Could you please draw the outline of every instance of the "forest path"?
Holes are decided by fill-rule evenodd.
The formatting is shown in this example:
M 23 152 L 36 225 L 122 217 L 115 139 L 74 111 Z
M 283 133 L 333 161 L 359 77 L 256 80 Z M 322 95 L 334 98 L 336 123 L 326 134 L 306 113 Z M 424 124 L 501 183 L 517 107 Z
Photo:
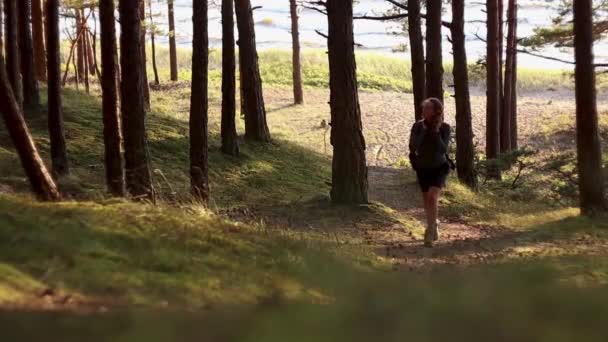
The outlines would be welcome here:
M 435 265 L 468 265 L 490 259 L 498 258 L 506 253 L 510 246 L 514 244 L 514 232 L 504 229 L 492 227 L 476 226 L 450 219 L 442 218 L 440 207 L 440 239 L 431 249 L 423 246 L 422 235 L 425 225 L 425 219 L 424 212 L 421 206 L 421 194 L 415 178 L 411 177 L 402 169 L 382 167 L 369 167 L 369 195 L 371 201 L 380 203 L 394 210 L 406 220 L 414 219 L 419 222 L 412 224 L 417 228 L 413 231 L 409 226 L 406 230 L 388 226 L 379 226 L 364 232 L 368 243 L 374 247 L 380 257 L 390 259 L 396 267 L 416 268 Z

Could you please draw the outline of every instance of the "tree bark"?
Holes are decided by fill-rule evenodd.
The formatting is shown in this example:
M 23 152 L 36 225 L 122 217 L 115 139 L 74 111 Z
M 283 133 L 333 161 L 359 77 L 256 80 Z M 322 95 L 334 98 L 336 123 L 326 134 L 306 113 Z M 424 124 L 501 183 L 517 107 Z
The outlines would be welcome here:
M 89 59 L 89 53 L 88 44 L 87 33 L 86 29 L 83 33 L 82 42 L 84 46 L 84 75 L 83 73 L 84 78 L 85 90 L 86 94 L 90 94 L 89 73 L 90 68 Z M 83 12 L 83 18 L 84 16 L 84 10 Z
M 140 0 L 140 8 L 139 6 L 141 25 L 142 27 L 140 31 L 141 39 L 141 57 L 142 79 L 142 83 L 144 98 L 144 108 L 146 111 L 150 111 L 151 106 L 150 91 L 148 78 L 147 73 L 147 64 L 146 41 L 146 32 L 147 30 L 145 10 L 145 0 Z
M 328 24 L 328 47 L 330 78 L 331 138 L 333 149 L 331 199 L 335 203 L 359 204 L 368 202 L 368 185 L 365 149 L 365 140 L 363 135 L 360 108 L 359 104 L 353 29 L 353 0 L 327 0 Z
M 106 182 L 108 190 L 112 195 L 121 197 L 125 195 L 124 186 L 124 171 L 121 150 L 120 117 L 119 119 L 117 104 L 118 99 L 116 78 L 117 76 L 117 68 L 115 54 L 117 49 L 115 19 L 115 9 L 114 0 L 100 0 L 99 5 L 99 17 L 101 28 L 101 49 L 102 71 L 101 81 L 102 93 L 103 130 L 104 142 L 104 156 L 106 176 Z
M 81 9 L 75 9 L 76 30 L 77 48 L 77 56 L 76 60 L 77 64 L 77 75 L 78 73 L 77 79 L 82 80 L 84 77 L 85 68 L 84 63 L 85 63 L 84 46 L 84 35 L 79 33 L 83 30 L 83 25 L 84 25 L 83 21 L 84 19 L 80 10 Z
M 221 131 L 222 145 L 221 149 L 223 153 L 234 156 L 238 156 L 239 152 L 235 119 L 236 111 L 236 93 L 235 68 L 236 70 L 235 55 L 234 22 L 234 0 L 222 0 L 222 96 L 222 108 Z
M 518 22 L 518 7 L 517 0 L 510 0 L 514 2 L 512 12 L 512 21 L 510 21 L 512 33 L 512 37 L 511 49 L 513 53 L 511 63 L 512 67 L 511 80 L 511 86 L 510 88 L 511 92 L 509 101 L 510 105 L 509 109 L 511 134 L 510 133 L 511 148 L 515 150 L 519 149 L 518 138 L 518 125 L 517 121 L 518 113 L 517 85 L 518 73 L 517 63 L 518 55 L 517 51 L 518 39 L 517 30 Z
M 62 103 L 61 69 L 60 64 L 60 44 L 59 21 L 59 0 L 46 0 L 46 11 L 47 15 L 46 26 L 47 56 L 48 100 L 48 125 L 50 140 L 52 166 L 53 174 L 57 176 L 64 176 L 69 174 L 69 168 L 64 130 Z
M 592 0 L 578 0 L 573 2 L 575 59 L 576 64 L 575 69 L 577 146 L 577 155 L 579 178 L 580 206 L 582 215 L 592 216 L 607 209 L 604 194 L 604 185 L 602 173 L 602 164 L 601 145 L 598 127 L 598 116 L 596 100 L 596 82 L 594 68 L 593 43 L 594 39 L 593 32 L 593 19 Z
M 32 35 L 34 50 L 34 56 L 38 81 L 46 81 L 46 60 L 45 53 L 44 30 L 43 28 L 44 24 L 42 9 L 42 0 L 31 0 L 32 8 Z
M 290 0 L 291 27 L 292 41 L 292 63 L 293 81 L 294 103 L 297 104 L 303 104 L 304 101 L 303 94 L 302 77 L 301 72 L 300 45 L 298 15 L 298 9 L 296 0 Z
M 154 75 L 154 82 L 156 86 L 160 86 L 160 81 L 158 71 L 156 56 L 155 33 L 155 29 L 153 21 L 152 4 L 152 0 L 149 0 L 148 4 L 149 14 L 150 26 L 151 28 L 150 33 L 151 45 L 152 59 L 152 63 Z
M 174 13 L 174 0 L 168 0 L 168 13 L 169 35 L 169 39 L 170 75 L 171 81 L 178 81 L 178 67 L 177 60 L 176 41 L 176 37 Z
M 271 138 L 266 119 L 266 112 L 264 102 L 262 86 L 262 81 L 260 75 L 253 16 L 250 0 L 236 0 L 236 13 L 239 36 L 238 44 L 239 46 L 241 85 L 243 100 L 243 108 L 245 120 L 245 138 L 249 140 L 264 142 L 270 142 Z
M 193 0 L 193 47 L 192 70 L 192 83 L 190 117 L 189 123 L 190 127 L 190 159 L 191 191 L 195 199 L 205 204 L 208 203 L 209 198 L 208 169 L 208 23 L 207 19 L 208 15 L 207 0 Z
M 19 28 L 19 32 L 18 37 L 19 41 L 21 74 L 23 90 L 23 103 L 24 109 L 36 109 L 40 103 L 37 75 L 35 68 L 32 34 L 30 24 L 31 4 L 31 0 L 22 0 L 18 2 L 18 8 L 20 20 L 18 20 Z
M 508 5 L 508 12 L 507 19 L 508 25 L 505 70 L 503 107 L 501 125 L 501 145 L 506 144 L 509 150 L 517 149 L 517 144 L 514 144 L 513 132 L 516 132 L 517 128 L 514 128 L 517 109 L 515 101 L 516 101 L 517 70 L 515 62 L 517 51 L 517 0 L 509 0 Z M 504 135 L 504 142 L 502 138 Z
M 85 47 L 85 53 L 87 65 L 87 69 L 90 76 L 95 76 L 95 70 L 96 68 L 94 55 L 93 50 L 93 45 L 91 41 L 91 37 L 92 35 L 87 26 L 83 34 L 83 39 Z M 83 9 L 83 18 L 85 18 L 84 13 Z M 84 23 L 89 25 L 86 22 Z
M 30 183 L 32 190 L 40 200 L 49 201 L 54 201 L 62 199 L 54 182 L 37 150 L 30 132 L 26 124 L 22 113 L 12 91 L 12 87 L 9 82 L 4 62 L 0 58 L 0 111 L 2 114 L 6 128 L 17 151 L 22 165 Z
M 4 1 L 6 0 L 0 0 L 0 59 L 4 60 Z
M 486 158 L 491 161 L 496 159 L 500 151 L 500 96 L 499 79 L 500 75 L 499 64 L 499 43 L 498 28 L 499 24 L 498 7 L 498 0 L 487 0 L 487 102 L 486 125 Z M 488 177 L 496 179 L 500 179 L 500 168 L 492 166 L 488 170 Z
M 415 120 L 418 121 L 422 119 L 422 103 L 426 97 L 426 88 L 425 69 L 424 50 L 423 37 L 421 27 L 421 20 L 420 13 L 421 9 L 420 4 L 420 0 L 408 0 L 408 31 L 410 44 L 411 62 L 411 69 L 415 110 Z
M 442 1 L 427 1 L 426 38 L 426 85 L 427 89 L 426 94 L 429 97 L 436 97 L 443 103 L 443 78 L 442 41 L 442 36 L 441 32 L 442 28 Z
M 498 9 L 499 17 L 498 35 L 499 39 L 498 42 L 499 64 L 499 101 L 500 107 L 499 107 L 500 133 L 500 149 L 501 153 L 505 153 L 511 151 L 510 143 L 510 118 L 504 113 L 505 99 L 504 93 L 505 89 L 505 80 L 504 70 L 505 65 L 504 60 L 504 0 L 498 0 Z M 508 126 L 504 128 L 503 123 Z
M 150 168 L 145 122 L 146 114 L 144 103 L 144 92 L 142 58 L 142 37 L 141 33 L 140 0 L 119 0 L 119 8 L 121 29 L 120 44 L 121 52 L 120 56 L 121 64 L 121 106 L 126 179 L 126 188 L 129 194 L 136 199 L 155 201 L 155 197 Z
M 452 12 L 453 18 L 451 27 L 454 65 L 453 70 L 456 110 L 456 161 L 458 177 L 462 183 L 473 189 L 477 188 L 477 178 L 474 165 L 475 153 L 473 138 L 471 106 L 469 90 L 468 67 L 466 51 L 464 24 L 465 22 L 464 18 L 465 0 L 452 0 Z
M 5 52 L 6 68 L 8 73 L 8 77 L 18 104 L 21 106 L 23 102 L 23 92 L 20 71 L 19 51 L 18 42 L 18 23 L 17 0 L 5 0 L 4 8 L 5 12 Z

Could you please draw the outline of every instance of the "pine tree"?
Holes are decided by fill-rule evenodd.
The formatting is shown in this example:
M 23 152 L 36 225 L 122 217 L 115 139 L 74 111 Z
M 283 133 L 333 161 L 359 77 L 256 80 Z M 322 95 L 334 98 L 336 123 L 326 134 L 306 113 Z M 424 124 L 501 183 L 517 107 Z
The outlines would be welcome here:
M 236 70 L 235 55 L 234 22 L 234 0 L 222 0 L 222 96 L 222 115 L 221 124 L 222 152 L 229 155 L 237 156 L 239 152 L 235 119 L 236 111 L 236 91 L 235 68 Z
M 50 140 L 52 166 L 53 174 L 57 176 L 63 176 L 69 174 L 69 168 L 65 138 L 64 130 L 62 100 L 61 70 L 60 63 L 60 45 L 59 22 L 59 0 L 46 0 L 46 7 L 47 21 L 46 19 L 47 63 L 48 93 L 48 124 Z
M 591 216 L 607 209 L 604 195 L 602 168 L 601 145 L 599 134 L 597 105 L 596 100 L 596 85 L 593 50 L 593 40 L 592 0 L 578 0 L 573 2 L 574 25 L 575 67 L 577 154 L 579 177 L 580 205 L 582 214 Z
M 121 147 L 120 120 L 118 113 L 117 70 L 117 63 L 115 55 L 117 49 L 115 19 L 115 9 L 114 0 L 100 0 L 99 5 L 99 18 L 101 29 L 101 49 L 102 71 L 101 79 L 102 95 L 102 100 L 104 148 L 106 179 L 107 188 L 110 193 L 115 196 L 124 196 L 124 170 L 121 152 Z
M 256 44 L 254 23 L 252 9 L 250 0 L 235 0 L 236 6 L 235 6 L 239 36 L 238 44 L 239 48 L 239 56 L 242 98 L 245 121 L 245 138 L 250 140 L 262 142 L 270 142 L 271 138 L 266 119 L 266 111 L 264 101 Z
M 121 112 L 124 143 L 125 171 L 126 188 L 129 194 L 136 199 L 155 201 L 155 197 L 149 162 L 149 155 L 147 141 L 145 120 L 146 114 L 144 102 L 144 94 L 142 46 L 140 0 L 119 0 L 119 6 L 121 33 L 120 37 L 121 83 Z
M 365 146 L 365 141 L 362 131 L 361 115 L 358 95 L 353 28 L 353 0 L 328 0 L 326 4 L 328 17 L 328 49 L 330 76 L 331 142 L 333 149 L 331 198 L 334 203 L 340 203 L 359 204 L 368 202 L 368 171 L 366 163 Z
M 304 102 L 303 95 L 300 54 L 299 24 L 298 21 L 298 9 L 297 5 L 296 0 L 290 0 L 291 29 L 292 39 L 292 56 L 293 78 L 294 104 L 301 104 Z
M 207 0 L 193 0 L 193 33 L 192 82 L 190 117 L 189 123 L 190 127 L 190 164 L 191 188 L 194 198 L 206 204 L 209 200 L 208 161 L 208 52 L 208 10 Z

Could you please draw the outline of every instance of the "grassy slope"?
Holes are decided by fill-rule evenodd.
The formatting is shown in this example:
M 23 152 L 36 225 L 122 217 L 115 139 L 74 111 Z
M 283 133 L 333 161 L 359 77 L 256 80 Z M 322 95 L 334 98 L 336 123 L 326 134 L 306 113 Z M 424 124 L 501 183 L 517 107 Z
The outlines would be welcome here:
M 608 239 L 606 222 L 577 218 L 576 210 L 551 208 L 542 204 L 510 201 L 488 192 L 475 195 L 456 183 L 451 185 L 444 200 L 448 215 L 474 223 L 518 227 L 519 255 L 507 255 L 498 263 L 483 264 L 453 274 L 449 267 L 438 267 L 438 272 L 422 276 L 415 273 L 393 274 L 383 272 L 389 265 L 378 261 L 372 251 L 349 233 L 266 229 L 264 224 L 238 224 L 188 205 L 151 207 L 104 199 L 98 92 L 89 97 L 70 89 L 66 90 L 66 125 L 74 176 L 62 183 L 65 190 L 84 201 L 53 205 L 34 203 L 27 195 L 0 194 L 0 302 L 6 309 L 12 306 L 38 308 L 64 308 L 64 303 L 85 306 L 141 304 L 147 307 L 196 308 L 260 302 L 268 304 L 253 310 L 241 310 L 237 317 L 227 313 L 223 324 L 200 325 L 199 316 L 183 319 L 182 315 L 154 316 L 127 313 L 125 317 L 104 316 L 91 319 L 66 318 L 58 322 L 68 335 L 75 326 L 101 330 L 119 340 L 174 341 L 177 326 L 187 326 L 199 340 L 202 333 L 217 334 L 241 340 L 311 340 L 365 340 L 384 335 L 386 340 L 402 340 L 405 334 L 416 341 L 439 340 L 455 336 L 472 339 L 491 338 L 566 341 L 582 334 L 589 340 L 602 340 L 603 316 L 608 306 L 603 286 L 608 282 L 608 264 L 604 256 Z M 330 225 L 349 219 L 398 222 L 408 228 L 408 220 L 379 205 L 353 211 L 317 205 L 326 201 L 329 159 L 298 144 L 298 138 L 273 129 L 279 140 L 271 146 L 243 145 L 244 158 L 233 159 L 218 154 L 218 93 L 211 93 L 211 175 L 214 209 L 246 216 L 248 207 L 269 210 L 275 215 L 295 213 L 315 223 L 325 219 Z M 151 152 L 158 188 L 169 203 L 176 199 L 184 204 L 187 184 L 187 87 L 180 83 L 174 88 L 154 94 L 153 110 L 148 119 Z M 0 184 L 11 191 L 24 192 L 27 187 L 5 132 L 0 129 Z M 44 334 L 46 327 L 57 332 L 46 316 L 10 316 L 0 315 L 0 323 L 20 324 L 40 327 L 31 334 Z M 28 119 L 45 156 L 48 152 L 44 115 Z M 281 306 L 285 299 L 307 303 L 336 303 L 330 307 Z M 226 323 L 237 319 L 240 330 Z M 447 329 L 431 329 L 431 322 Z M 470 329 L 471 321 L 482 328 Z M 319 331 L 319 325 L 334 327 Z

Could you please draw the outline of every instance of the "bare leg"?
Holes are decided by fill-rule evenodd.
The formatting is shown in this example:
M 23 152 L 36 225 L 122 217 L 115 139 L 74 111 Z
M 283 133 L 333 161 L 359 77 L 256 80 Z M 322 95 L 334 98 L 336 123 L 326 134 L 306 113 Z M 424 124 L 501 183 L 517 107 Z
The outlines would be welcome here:
M 439 197 L 442 189 L 435 187 L 431 187 L 429 191 L 427 196 L 429 202 L 428 203 L 427 222 L 430 227 L 435 227 L 437 221 L 438 215 L 438 207 Z

